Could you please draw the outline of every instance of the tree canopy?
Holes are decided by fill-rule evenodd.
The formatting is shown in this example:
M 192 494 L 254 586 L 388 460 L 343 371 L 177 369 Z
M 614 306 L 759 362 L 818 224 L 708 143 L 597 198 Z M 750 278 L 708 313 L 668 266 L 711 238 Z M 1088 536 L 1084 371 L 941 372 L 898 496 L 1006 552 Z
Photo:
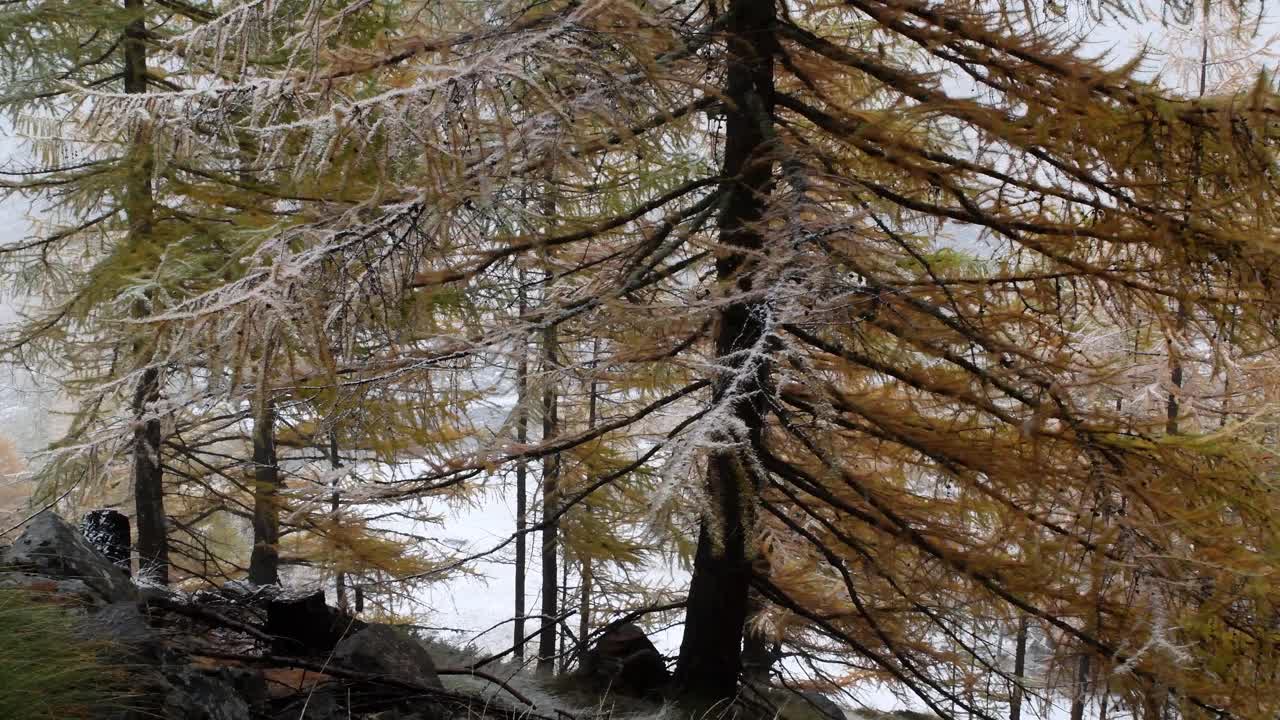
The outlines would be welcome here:
M 1267 74 L 1210 91 L 1204 79 L 1190 91 L 1142 75 L 1139 65 L 1094 58 L 1056 12 L 988 0 L 566 2 L 144 2 L 70 18 L 67 3 L 26 0 L 0 9 L 0 38 L 39 28 L 9 45 L 2 102 L 42 153 L 7 186 L 50 202 L 47 228 L 3 250 L 7 270 L 43 289 L 39 308 L 4 344 L 10 356 L 55 367 L 82 409 L 45 476 L 66 483 L 72 466 L 105 478 L 142 464 L 164 473 L 169 539 L 196 537 L 217 513 L 254 518 L 254 554 L 269 578 L 291 533 L 305 559 L 394 595 L 403 585 L 467 566 L 419 539 L 377 531 L 380 513 L 421 514 L 424 500 L 464 501 L 515 471 L 539 478 L 541 515 L 513 532 L 541 535 L 544 561 L 565 553 L 586 589 L 653 556 L 680 557 L 692 570 L 675 679 L 682 696 L 716 701 L 739 692 L 744 640 L 777 643 L 791 658 L 774 672 L 808 671 L 843 685 L 877 680 L 911 693 L 938 714 L 992 718 L 1023 683 L 998 635 L 1032 623 L 1052 648 L 1047 666 L 1147 717 L 1271 716 L 1276 712 L 1274 370 L 1280 305 L 1276 165 L 1280 97 Z M 1104 0 L 1068 4 L 1061 16 L 1118 16 L 1133 9 Z M 1173 24 L 1206 16 L 1211 6 L 1169 4 Z M 182 540 L 188 568 L 216 553 Z M 555 562 L 544 579 L 543 616 L 557 591 Z

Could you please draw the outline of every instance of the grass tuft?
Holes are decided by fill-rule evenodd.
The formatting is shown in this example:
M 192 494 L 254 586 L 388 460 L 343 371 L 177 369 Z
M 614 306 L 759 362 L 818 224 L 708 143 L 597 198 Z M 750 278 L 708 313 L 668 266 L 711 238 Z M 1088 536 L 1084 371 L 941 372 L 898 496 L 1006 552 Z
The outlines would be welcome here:
M 104 645 L 83 638 L 77 632 L 77 614 L 30 591 L 0 588 L 0 717 L 9 720 L 43 720 L 83 718 L 109 707 L 120 707 L 125 694 L 123 669 L 103 660 Z

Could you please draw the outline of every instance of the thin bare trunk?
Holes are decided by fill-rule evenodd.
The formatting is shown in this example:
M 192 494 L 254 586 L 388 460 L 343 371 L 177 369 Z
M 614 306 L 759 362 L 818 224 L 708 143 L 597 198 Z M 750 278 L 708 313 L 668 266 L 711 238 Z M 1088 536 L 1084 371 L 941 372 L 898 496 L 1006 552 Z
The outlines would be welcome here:
M 570 630 L 567 622 L 557 623 L 559 640 L 558 663 L 558 671 L 562 673 L 567 670 L 567 662 L 569 655 Z M 559 608 L 569 608 L 569 560 L 566 552 L 561 564 L 559 590 Z
M 335 591 L 337 607 L 345 612 L 349 609 L 346 587 L 346 573 L 340 569 L 335 572 Z M 328 452 L 331 468 L 336 470 L 342 467 L 340 458 L 336 431 L 330 430 L 328 437 Z M 336 525 L 339 521 L 340 505 L 339 480 L 336 476 L 332 483 L 333 491 L 331 495 L 331 515 Z
M 584 557 L 581 562 L 580 572 L 579 617 L 578 651 L 579 657 L 586 649 L 585 644 L 589 636 L 591 627 L 593 570 L 591 557 Z
M 1078 659 L 1077 668 L 1072 696 L 1072 702 L 1070 712 L 1070 720 L 1083 720 L 1085 707 L 1088 696 L 1088 686 L 1090 671 L 1090 656 L 1083 650 Z
M 263 398 L 259 402 L 254 421 L 253 446 L 254 480 L 253 545 L 249 569 L 249 581 L 258 585 L 279 584 L 278 565 L 279 519 L 278 498 L 279 476 L 274 437 L 274 408 L 269 398 Z
M 591 556 L 583 556 L 580 561 L 579 621 L 578 648 L 579 655 L 587 650 L 585 644 L 590 633 L 591 621 L 593 570 Z M 599 387 L 594 375 L 599 355 L 600 341 L 598 337 L 593 339 L 592 356 L 590 367 L 592 373 L 589 385 L 587 429 L 594 430 L 597 420 Z
M 133 434 L 133 471 L 139 575 L 161 584 L 169 583 L 167 525 L 163 492 L 163 473 L 160 455 L 162 436 L 160 420 L 149 416 L 150 409 L 159 398 L 161 378 L 159 368 L 147 367 L 136 385 L 131 408 L 136 422 Z M 152 181 L 154 158 L 145 126 L 133 139 L 128 160 L 125 194 L 125 209 L 129 224 L 128 243 L 134 247 L 152 242 L 155 202 Z M 125 0 L 124 7 L 134 17 L 125 28 L 123 41 L 125 94 L 147 93 L 147 31 L 143 14 L 145 0 Z M 150 362 L 151 348 L 140 342 L 134 346 L 135 359 L 142 363 Z M 135 316 L 145 316 L 151 309 L 141 304 L 135 308 Z
M 522 458 L 516 465 L 516 521 L 514 627 L 514 655 L 518 662 L 524 660 L 526 603 L 527 537 L 528 514 L 527 462 Z M 522 446 L 528 442 L 528 341 L 522 332 L 517 364 L 516 442 Z M 522 317 L 527 311 L 527 296 L 524 272 L 519 272 L 518 309 Z
M 139 558 L 139 577 L 155 583 L 169 584 L 169 571 L 167 525 L 163 492 L 163 477 L 159 452 L 162 439 L 159 419 L 143 419 L 149 409 L 159 398 L 159 371 L 148 367 L 143 373 L 133 396 L 133 409 L 137 420 L 133 440 L 133 457 L 135 512 L 137 528 L 137 550 Z
M 1023 691 L 1028 631 L 1028 621 L 1026 616 L 1020 616 L 1017 627 L 1015 643 L 1015 653 L 1013 674 L 1014 678 L 1014 685 L 1012 689 L 1010 701 L 1010 720 L 1020 720 L 1023 700 Z
M 538 671 L 551 671 L 556 653 L 558 602 L 558 585 L 559 521 L 544 521 L 554 517 L 558 509 L 558 486 L 560 470 L 560 455 L 552 453 L 542 459 L 542 484 L 543 522 L 541 551 L 542 615 L 537 666 Z M 558 402 L 556 380 L 554 373 L 557 363 L 555 349 L 557 334 L 554 325 L 543 330 L 541 344 L 543 381 L 542 392 L 542 441 L 546 442 L 558 436 Z
M 269 381 L 275 335 L 273 326 L 265 333 L 254 401 L 253 457 L 254 471 L 253 544 L 248 575 L 250 582 L 259 585 L 279 584 L 279 559 L 278 554 L 279 532 L 279 496 L 280 479 L 274 434 L 275 424 L 275 409 Z

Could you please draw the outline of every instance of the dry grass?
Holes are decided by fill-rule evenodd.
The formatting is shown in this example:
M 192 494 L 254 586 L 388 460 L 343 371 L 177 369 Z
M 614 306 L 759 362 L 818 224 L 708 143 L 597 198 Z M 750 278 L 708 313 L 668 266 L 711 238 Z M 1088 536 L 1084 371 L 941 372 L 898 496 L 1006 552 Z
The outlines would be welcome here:
M 43 601 L 27 590 L 0 590 L 0 663 L 0 716 L 6 720 L 59 720 L 94 716 L 109 708 L 122 708 L 129 704 L 124 671 L 103 662 L 101 654 L 106 648 L 77 636 L 76 615 L 60 605 Z

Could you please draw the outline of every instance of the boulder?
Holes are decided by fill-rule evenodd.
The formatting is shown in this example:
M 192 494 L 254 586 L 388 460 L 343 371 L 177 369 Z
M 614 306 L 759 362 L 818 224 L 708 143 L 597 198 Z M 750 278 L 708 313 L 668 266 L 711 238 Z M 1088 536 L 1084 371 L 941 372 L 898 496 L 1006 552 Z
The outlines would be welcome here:
M 761 683 L 750 683 L 753 694 L 763 700 L 763 714 L 759 716 L 768 720 L 846 720 L 849 716 L 843 708 L 824 693 L 814 690 L 804 690 L 793 688 L 780 688 Z M 749 713 L 748 716 L 754 716 L 759 713 Z
M 46 511 L 34 516 L 14 543 L 0 554 L 0 566 L 57 580 L 78 581 L 88 587 L 102 602 L 107 603 L 136 600 L 137 590 L 126 573 L 88 544 L 76 528 L 54 513 Z
M 82 636 L 89 640 L 107 642 L 113 645 L 139 649 L 144 647 L 158 645 L 160 641 L 160 633 L 149 624 L 138 603 L 130 600 L 106 604 L 80 621 L 78 630 Z
M 443 685 L 436 673 L 435 665 L 429 653 L 423 645 L 399 629 L 384 624 L 370 624 L 341 640 L 334 649 L 333 660 L 336 664 L 351 670 L 416 684 L 443 689 Z
M 804 704 L 821 717 L 831 720 L 846 720 L 846 714 L 842 707 L 825 694 L 815 691 L 797 691 L 797 697 L 791 703 L 796 704 Z
M 660 695 L 669 683 L 670 678 L 664 658 L 647 636 L 638 626 L 632 623 L 625 623 L 609 627 L 600 637 L 593 648 L 584 654 L 580 672 L 599 689 L 637 697 Z
M 165 720 L 253 720 L 250 708 L 233 678 L 223 671 L 206 671 L 190 667 L 184 667 L 166 675 L 170 688 L 164 699 L 162 713 Z
M 99 605 L 106 602 L 98 591 L 79 579 L 60 579 L 19 571 L 0 571 L 0 589 L 25 591 L 32 594 L 46 597 L 50 602 L 71 605 Z
M 275 651 L 282 654 L 327 654 L 343 639 L 364 628 L 366 623 L 326 604 L 324 592 L 318 591 L 298 596 L 292 596 L 282 593 L 266 595 L 266 632 L 276 638 Z
M 363 716 L 351 714 L 339 699 L 338 694 L 326 687 L 319 687 L 313 691 L 295 695 L 292 701 L 273 713 L 273 717 L 282 720 L 350 720 L 350 718 Z

